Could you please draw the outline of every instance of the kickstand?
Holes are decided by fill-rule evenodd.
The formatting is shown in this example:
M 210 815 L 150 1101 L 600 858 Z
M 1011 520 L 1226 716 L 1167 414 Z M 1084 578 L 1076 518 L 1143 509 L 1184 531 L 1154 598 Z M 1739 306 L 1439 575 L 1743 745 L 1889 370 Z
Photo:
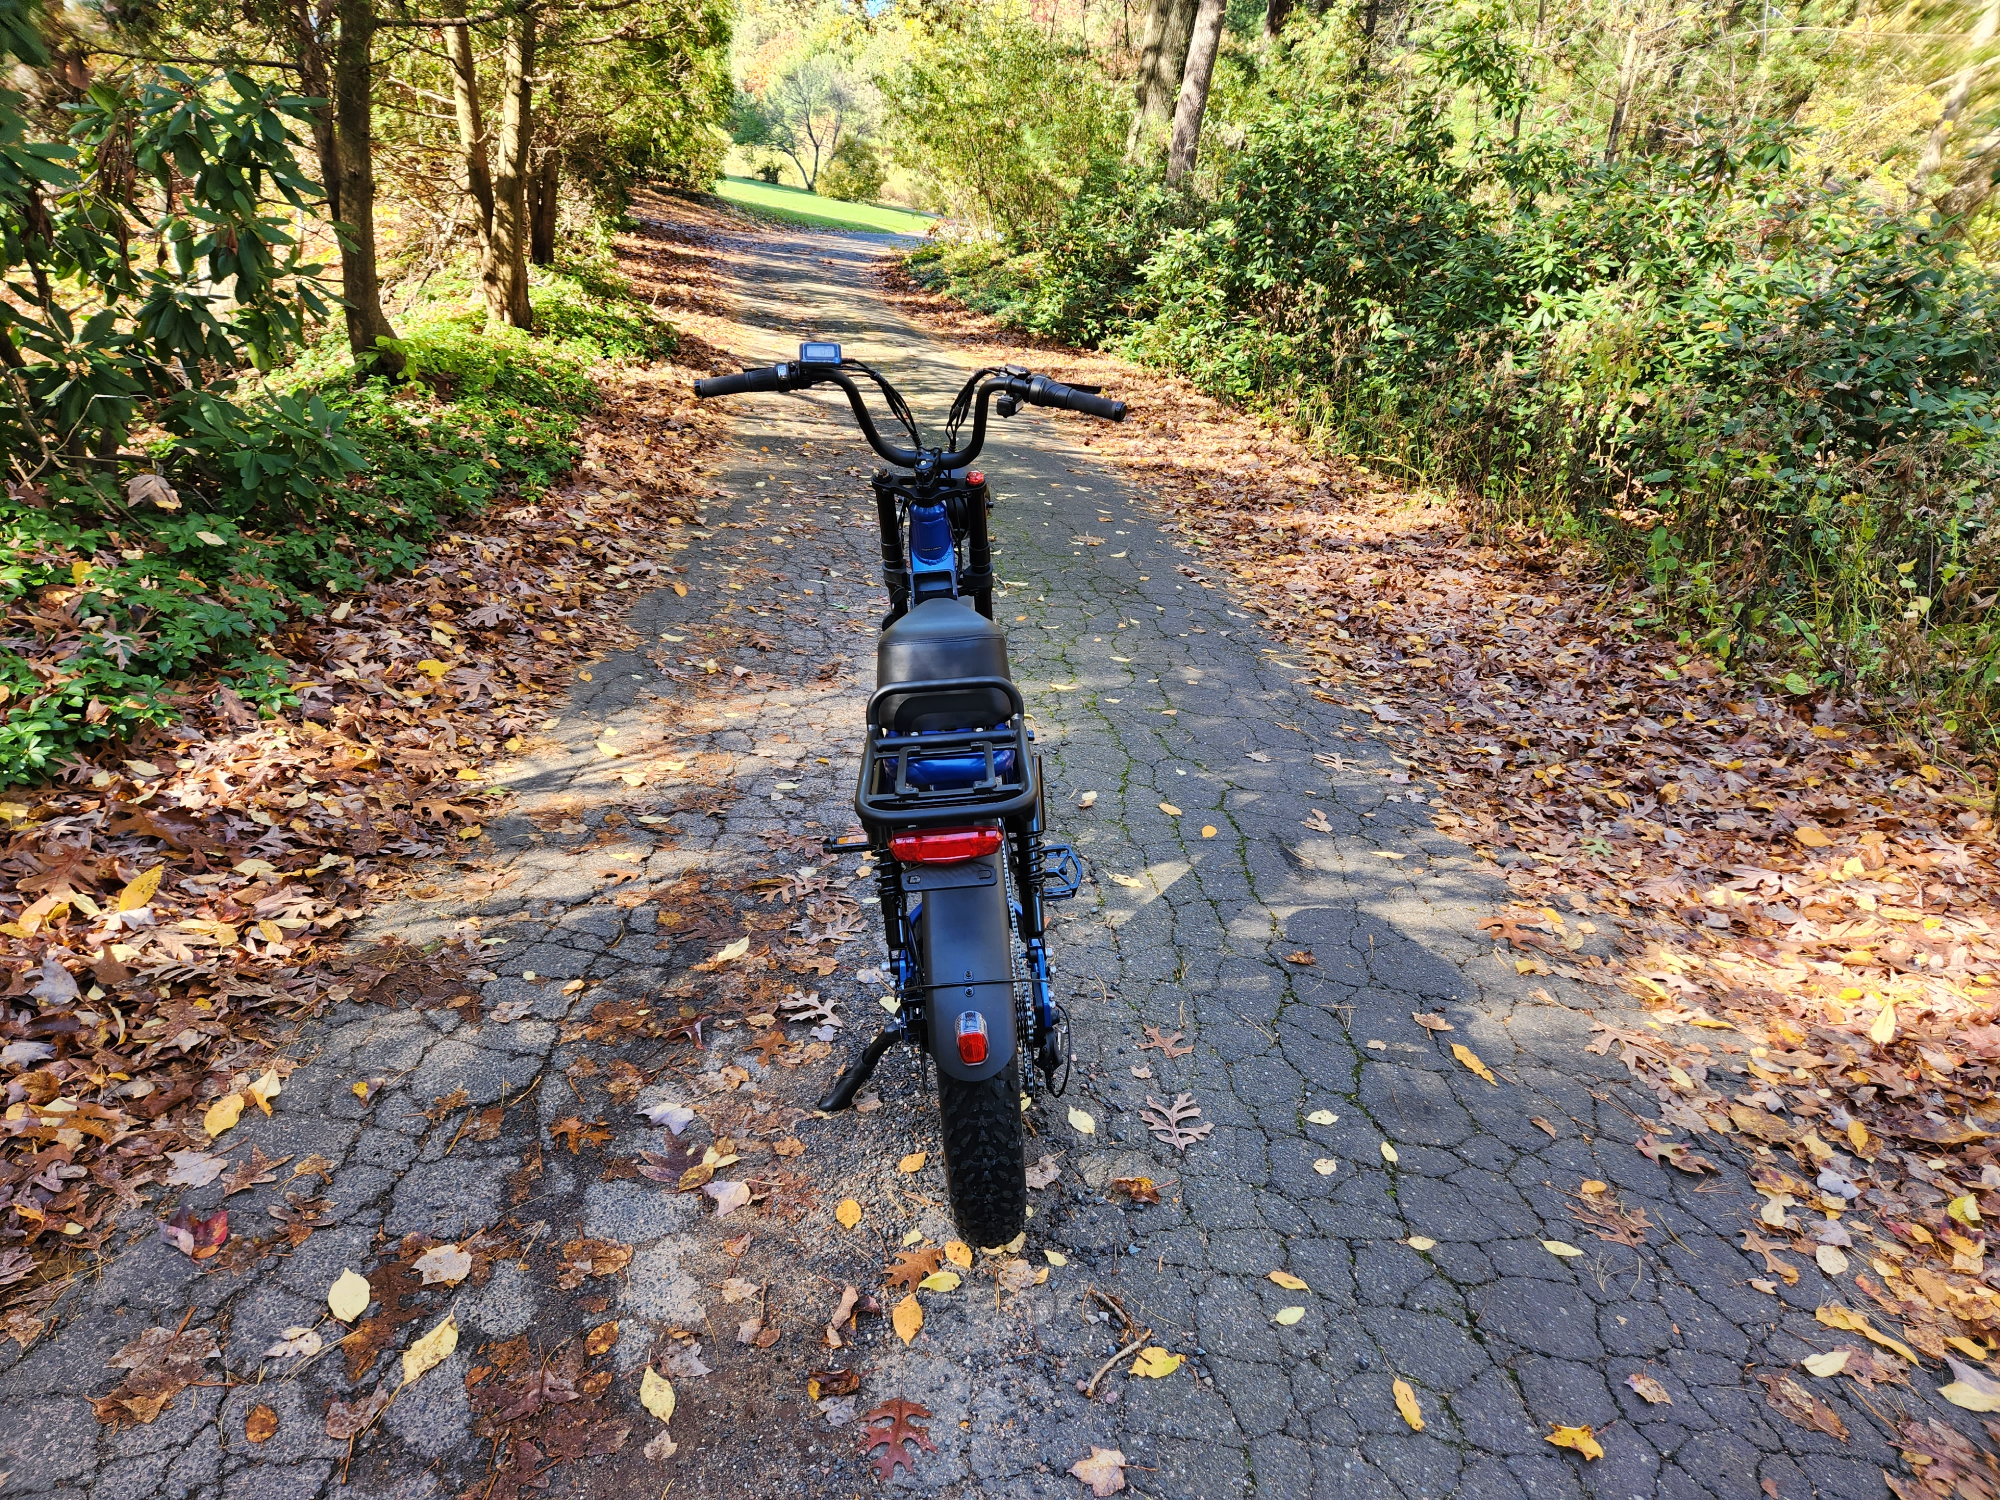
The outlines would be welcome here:
M 890 1045 L 904 1037 L 904 1028 L 899 1023 L 886 1028 L 854 1059 L 838 1078 L 817 1107 L 824 1113 L 834 1113 L 849 1108 L 859 1090 L 868 1080 Z

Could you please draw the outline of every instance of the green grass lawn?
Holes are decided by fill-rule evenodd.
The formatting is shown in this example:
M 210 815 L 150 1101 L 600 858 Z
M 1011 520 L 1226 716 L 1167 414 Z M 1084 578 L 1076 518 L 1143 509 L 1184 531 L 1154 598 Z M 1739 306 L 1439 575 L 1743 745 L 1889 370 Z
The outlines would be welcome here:
M 722 198 L 745 209 L 813 227 L 917 235 L 925 235 L 934 221 L 931 216 L 889 207 L 851 203 L 820 197 L 798 188 L 771 184 L 753 178 L 726 176 L 718 180 L 715 191 Z

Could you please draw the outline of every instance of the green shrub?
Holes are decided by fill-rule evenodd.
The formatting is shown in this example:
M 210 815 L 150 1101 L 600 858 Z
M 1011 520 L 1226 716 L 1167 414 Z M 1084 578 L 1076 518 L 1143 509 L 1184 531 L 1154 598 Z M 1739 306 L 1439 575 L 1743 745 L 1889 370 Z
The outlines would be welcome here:
M 887 177 L 886 166 L 873 144 L 859 134 L 849 134 L 839 145 L 826 169 L 822 172 L 816 189 L 821 195 L 841 201 L 871 204 L 879 198 Z

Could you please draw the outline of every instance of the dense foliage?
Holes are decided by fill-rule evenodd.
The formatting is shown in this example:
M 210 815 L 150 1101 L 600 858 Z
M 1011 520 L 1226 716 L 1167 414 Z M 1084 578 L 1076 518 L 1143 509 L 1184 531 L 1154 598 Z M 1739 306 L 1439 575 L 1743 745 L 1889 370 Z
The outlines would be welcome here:
M 1147 171 L 1105 162 L 1053 223 L 1024 220 L 1006 245 L 967 243 L 919 252 L 918 271 L 1038 334 L 1117 345 L 1187 373 L 1208 390 L 1279 411 L 1343 449 L 1465 492 L 1481 522 L 1586 539 L 1651 587 L 1650 605 L 1724 659 L 1749 654 L 1791 692 L 1923 690 L 1949 726 L 1985 722 L 2000 673 L 2000 642 L 1984 623 L 1997 583 L 1993 525 L 1999 290 L 1956 223 L 1885 200 L 1876 183 L 1830 175 L 1801 124 L 1695 118 L 1677 150 L 1607 155 L 1602 142 L 1554 127 L 1519 129 L 1524 63 L 1492 28 L 1466 24 L 1433 40 L 1420 71 L 1372 95 L 1356 87 L 1352 67 L 1296 67 L 1236 106 L 1243 134 L 1214 162 L 1208 193 L 1167 193 Z

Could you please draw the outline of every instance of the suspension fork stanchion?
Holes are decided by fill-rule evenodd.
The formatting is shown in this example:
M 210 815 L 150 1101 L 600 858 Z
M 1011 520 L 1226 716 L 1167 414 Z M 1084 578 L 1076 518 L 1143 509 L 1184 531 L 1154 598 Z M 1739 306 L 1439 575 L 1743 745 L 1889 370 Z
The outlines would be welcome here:
M 883 580 L 890 597 L 891 611 L 883 623 L 885 628 L 907 614 L 909 585 L 908 567 L 904 552 L 897 499 L 894 490 L 878 482 L 873 486 L 877 508 Z
M 974 578 L 988 579 L 987 585 L 979 589 L 974 596 L 974 605 L 978 613 L 989 620 L 993 619 L 991 577 L 992 563 L 987 511 L 987 488 L 983 484 L 971 496 L 968 520 L 968 572 Z

